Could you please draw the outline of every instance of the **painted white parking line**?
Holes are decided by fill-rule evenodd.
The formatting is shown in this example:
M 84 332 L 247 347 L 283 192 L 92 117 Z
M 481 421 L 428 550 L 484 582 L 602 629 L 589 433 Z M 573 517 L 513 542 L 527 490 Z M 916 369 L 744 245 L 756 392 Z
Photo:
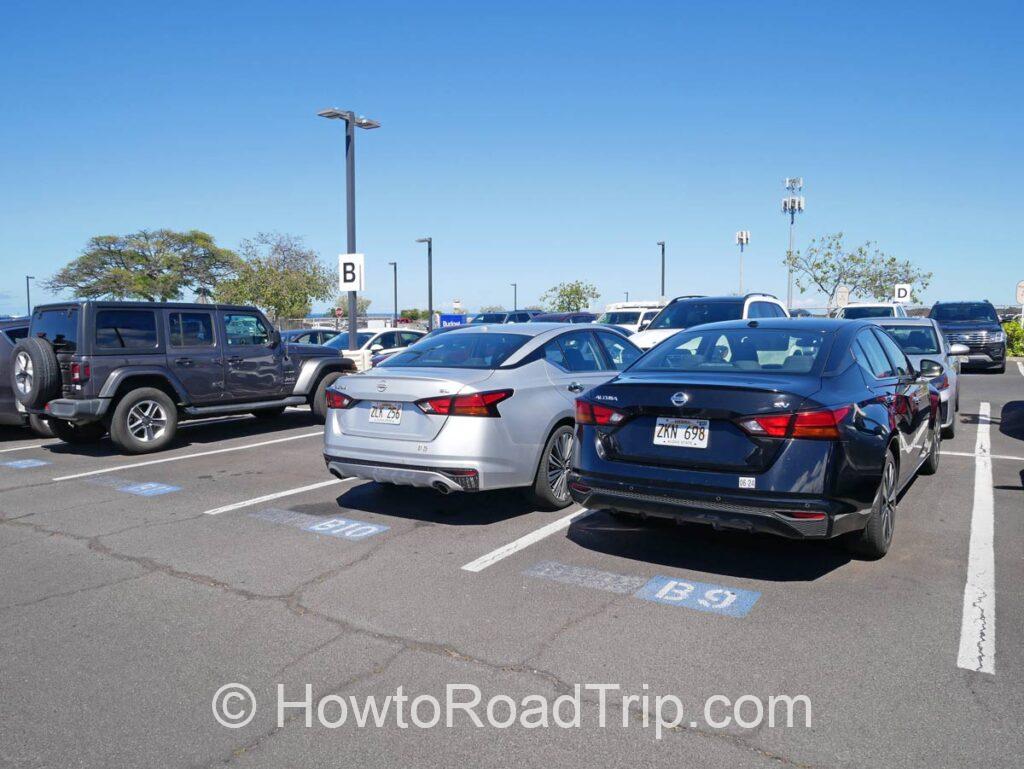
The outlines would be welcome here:
M 38 444 L 1 449 L 0 448 L 0 453 L 4 453 L 49 447 L 50 446 L 59 445 L 59 441 L 58 443 Z
M 978 457 L 979 455 L 973 452 L 960 452 L 943 450 L 939 453 L 943 455 L 966 457 Z M 1011 460 L 1015 461 L 1024 462 L 1024 456 L 998 455 L 988 455 L 989 459 Z
M 306 438 L 322 436 L 322 431 L 315 432 L 238 446 L 212 450 L 121 465 L 53 478 L 52 481 L 61 481 L 103 474 L 123 471 L 129 469 L 214 455 L 251 449 Z
M 1017 360 L 1017 365 L 1019 370 L 1022 375 L 1024 375 L 1024 362 L 1018 361 Z
M 567 515 L 474 560 L 461 567 L 464 571 L 479 572 L 515 553 L 557 532 L 569 527 L 571 523 L 591 515 L 594 511 L 585 509 Z
M 338 484 L 358 480 L 355 478 L 348 478 L 344 479 L 334 479 L 296 488 L 278 492 L 204 511 L 205 515 L 215 515 L 255 505 L 289 496 Z
M 968 563 L 962 610 L 962 622 L 957 666 L 972 671 L 994 674 L 995 633 L 995 590 L 994 567 L 993 477 L 989 448 L 990 403 L 980 403 L 976 448 L 973 508 L 972 512 Z

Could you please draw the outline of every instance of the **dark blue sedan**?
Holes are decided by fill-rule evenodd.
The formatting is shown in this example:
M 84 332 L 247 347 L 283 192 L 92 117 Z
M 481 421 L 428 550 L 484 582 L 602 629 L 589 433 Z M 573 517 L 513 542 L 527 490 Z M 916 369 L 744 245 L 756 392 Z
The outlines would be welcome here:
M 844 538 L 851 550 L 876 559 L 887 552 L 893 536 L 898 494 L 917 473 L 935 473 L 940 455 L 939 395 L 929 381 L 941 364 L 924 359 L 918 372 L 890 336 L 871 321 L 812 319 L 762 319 L 711 324 L 678 333 L 657 346 L 613 380 L 590 391 L 576 401 L 577 447 L 569 486 L 574 500 L 588 507 L 621 513 L 707 523 L 716 528 L 766 532 L 792 538 Z

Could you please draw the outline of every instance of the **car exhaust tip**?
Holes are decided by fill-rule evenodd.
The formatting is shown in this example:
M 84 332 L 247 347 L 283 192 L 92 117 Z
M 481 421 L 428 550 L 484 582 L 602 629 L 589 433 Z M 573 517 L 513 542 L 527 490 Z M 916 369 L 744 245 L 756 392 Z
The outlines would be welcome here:
M 450 487 L 444 483 L 440 481 L 434 481 L 431 487 L 443 495 L 447 495 L 451 493 Z
M 328 467 L 329 471 L 331 475 L 340 480 L 344 480 L 346 476 L 343 475 L 340 471 L 332 467 Z

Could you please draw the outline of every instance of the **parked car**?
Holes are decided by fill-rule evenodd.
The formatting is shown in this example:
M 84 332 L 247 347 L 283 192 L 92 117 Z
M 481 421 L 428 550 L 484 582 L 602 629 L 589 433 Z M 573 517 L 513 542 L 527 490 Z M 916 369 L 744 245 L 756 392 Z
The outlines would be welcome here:
M 665 305 L 665 301 L 651 302 L 625 302 L 611 303 L 606 306 L 604 312 L 596 319 L 596 323 L 615 326 L 629 333 L 634 333 L 644 330 Z
M 331 473 L 340 477 L 352 476 L 383 482 L 433 488 L 442 493 L 526 487 L 538 505 L 557 509 L 571 503 L 566 481 L 574 442 L 573 407 L 575 396 L 609 379 L 640 356 L 640 351 L 621 333 L 605 328 L 525 323 L 508 325 L 466 326 L 423 341 L 369 371 L 335 383 L 328 395 L 329 414 L 325 436 L 324 458 Z
M 938 302 L 932 306 L 928 317 L 936 321 L 949 343 L 958 343 L 966 345 L 969 349 L 964 365 L 994 369 L 1001 374 L 1006 370 L 1006 334 L 999 322 L 994 306 L 988 300 L 974 301 Z
M 565 312 L 561 313 L 541 313 L 533 316 L 529 322 L 566 323 L 592 323 L 598 318 L 596 314 L 588 312 Z
M 629 338 L 642 349 L 647 350 L 681 330 L 704 324 L 737 319 L 752 319 L 788 317 L 788 312 L 782 302 L 770 294 L 751 293 L 744 296 L 722 296 L 718 297 L 688 296 L 676 298 L 660 311 L 645 329 Z
M 354 370 L 353 362 L 339 357 L 335 349 L 311 345 L 286 345 L 263 314 L 252 306 L 200 304 L 85 301 L 40 306 L 34 309 L 28 335 L 14 346 L 12 380 L 15 396 L 28 413 L 47 417 L 56 436 L 72 444 L 100 439 L 107 431 L 115 445 L 130 454 L 160 450 L 173 440 L 180 419 L 250 412 L 261 418 L 279 416 L 287 406 L 308 404 L 320 422 L 326 415 L 326 390 L 335 379 Z
M 299 329 L 283 331 L 281 333 L 282 340 L 290 344 L 308 344 L 321 345 L 338 335 L 339 331 L 328 328 L 313 328 L 311 329 Z
M 0 320 L 0 425 L 13 426 L 29 426 L 34 433 L 41 437 L 52 437 L 53 433 L 46 418 L 36 414 L 29 414 L 16 398 L 12 378 L 13 349 L 16 343 L 27 336 L 29 327 L 29 318 Z
M 942 438 L 951 438 L 955 436 L 956 414 L 959 410 L 960 390 L 960 357 L 969 354 L 969 347 L 959 343 L 949 344 L 935 321 L 928 318 L 888 318 L 875 320 L 897 343 L 917 370 L 924 372 L 927 367 L 923 362 L 927 359 L 940 363 L 943 370 L 931 382 L 940 395 Z
M 897 303 L 850 303 L 836 310 L 835 317 L 849 320 L 875 318 L 906 318 L 907 314 L 904 305 Z
M 404 328 L 379 330 L 369 329 L 357 329 L 358 350 L 372 352 L 371 365 L 377 365 L 372 362 L 375 356 L 388 356 L 400 351 L 417 342 L 425 336 L 427 332 L 419 329 Z M 343 331 L 325 343 L 326 347 L 336 350 L 342 355 L 351 355 L 352 351 L 349 347 L 349 335 L 347 331 Z
M 540 314 L 540 311 L 534 310 L 516 310 L 511 312 L 505 311 L 480 313 L 472 317 L 469 321 L 470 324 L 502 324 L 528 322 L 535 316 Z
M 917 473 L 935 473 L 940 457 L 939 395 L 930 382 L 941 363 L 923 359 L 921 375 L 890 336 L 869 321 L 763 319 L 712 324 L 679 333 L 649 352 L 619 376 L 576 400 L 577 454 L 570 480 L 571 495 L 582 506 L 709 524 L 716 528 L 764 532 L 792 538 L 844 538 L 849 548 L 867 557 L 879 558 L 889 549 L 895 524 L 898 495 Z

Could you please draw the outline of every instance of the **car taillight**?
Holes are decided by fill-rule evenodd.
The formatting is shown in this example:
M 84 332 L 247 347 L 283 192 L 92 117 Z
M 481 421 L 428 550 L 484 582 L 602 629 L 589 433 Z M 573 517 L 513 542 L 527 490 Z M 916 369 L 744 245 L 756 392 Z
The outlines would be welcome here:
M 71 363 L 70 368 L 70 379 L 73 384 L 80 384 L 86 382 L 90 377 L 91 373 L 90 364 Z
M 738 424 L 748 433 L 758 436 L 780 438 L 830 439 L 839 439 L 838 425 L 851 410 L 850 405 L 838 408 L 782 414 L 772 414 L 749 417 L 738 420 Z
M 339 391 L 332 389 L 327 389 L 326 394 L 326 403 L 328 408 L 335 409 L 345 409 L 349 408 L 356 403 L 356 400 Z
M 619 424 L 625 419 L 626 415 L 623 411 L 583 399 L 575 399 L 575 419 L 577 424 L 596 425 L 606 426 Z
M 462 395 L 430 398 L 417 401 L 416 405 L 426 414 L 449 416 L 500 417 L 497 404 L 511 397 L 515 391 L 509 389 L 486 392 L 474 393 Z

